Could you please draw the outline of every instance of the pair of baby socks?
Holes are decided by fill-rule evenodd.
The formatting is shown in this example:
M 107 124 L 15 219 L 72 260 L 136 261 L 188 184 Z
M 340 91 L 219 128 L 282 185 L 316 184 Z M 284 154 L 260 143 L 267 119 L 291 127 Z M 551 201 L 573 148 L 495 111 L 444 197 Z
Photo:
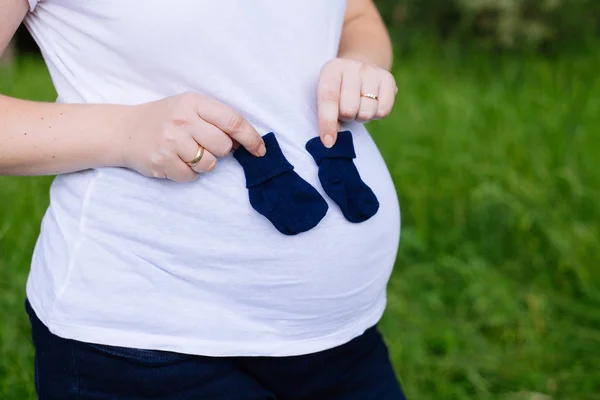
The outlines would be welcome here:
M 273 132 L 263 136 L 267 151 L 264 157 L 255 157 L 242 147 L 235 151 L 234 155 L 244 170 L 250 203 L 253 208 L 268 219 L 282 234 L 293 235 L 310 230 L 318 224 L 327 213 L 328 205 L 318 191 L 296 173 L 293 166 L 286 159 Z M 346 219 L 355 223 L 363 222 L 375 215 L 379 207 L 379 203 L 373 191 L 363 182 L 353 161 L 356 156 L 350 131 L 339 132 L 335 145 L 331 148 L 325 148 L 318 136 L 306 142 L 306 149 L 311 154 L 319 168 L 318 175 L 323 188 L 329 197 L 338 205 Z

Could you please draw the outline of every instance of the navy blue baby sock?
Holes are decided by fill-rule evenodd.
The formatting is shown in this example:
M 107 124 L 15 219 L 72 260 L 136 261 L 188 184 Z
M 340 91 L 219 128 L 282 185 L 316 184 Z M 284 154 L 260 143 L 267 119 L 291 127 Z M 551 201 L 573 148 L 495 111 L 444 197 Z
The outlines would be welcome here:
M 317 225 L 326 214 L 328 209 L 327 203 L 316 189 L 303 179 L 294 171 L 294 167 L 288 162 L 281 150 L 274 134 L 269 132 L 263 138 L 267 151 L 263 157 L 256 157 L 249 153 L 245 148 L 241 147 L 234 152 L 234 156 L 243 168 L 249 193 L 250 204 L 255 210 L 267 218 L 282 234 L 293 235 L 310 230 Z
M 379 206 L 377 198 L 369 186 L 367 186 L 361 178 L 353 160 L 356 156 L 351 131 L 339 132 L 337 140 L 332 148 L 328 148 L 323 145 L 319 137 L 313 138 L 307 142 L 306 149 L 313 157 L 319 167 L 318 175 L 324 190 L 340 208 L 345 218 L 351 222 L 357 223 L 365 221 L 377 213 Z

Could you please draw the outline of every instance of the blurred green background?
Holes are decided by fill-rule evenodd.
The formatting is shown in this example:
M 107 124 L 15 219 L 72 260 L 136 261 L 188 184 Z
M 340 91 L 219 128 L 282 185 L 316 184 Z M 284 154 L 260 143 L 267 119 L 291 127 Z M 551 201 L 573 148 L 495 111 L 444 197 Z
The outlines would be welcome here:
M 570 399 L 575 400 L 600 399 L 600 121 L 600 3 L 596 0 L 410 0 L 378 2 L 393 35 L 397 54 L 394 72 L 400 90 L 392 117 L 369 126 L 390 168 L 401 200 L 403 227 L 397 265 L 389 287 L 389 307 L 381 324 L 397 371 L 410 399 Z M 0 399 L 34 399 L 32 357 L 28 324 L 23 308 L 25 280 L 40 221 L 47 205 L 50 178 L 0 178 Z M 0 70 L 0 93 L 18 97 L 52 101 L 55 95 L 43 62 L 33 55 L 21 55 Z

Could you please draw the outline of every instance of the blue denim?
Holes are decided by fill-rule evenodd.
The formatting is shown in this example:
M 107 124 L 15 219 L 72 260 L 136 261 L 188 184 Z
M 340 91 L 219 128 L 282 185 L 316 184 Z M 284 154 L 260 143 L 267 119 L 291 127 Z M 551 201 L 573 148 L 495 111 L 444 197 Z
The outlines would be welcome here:
M 52 334 L 38 318 L 27 302 L 26 308 L 30 318 L 35 354 L 35 375 L 36 389 L 40 400 L 103 399 L 135 400 L 148 399 L 206 400 L 210 399 L 231 400 L 402 400 L 404 396 L 390 363 L 386 346 L 375 326 L 359 337 L 341 346 L 314 354 L 289 357 L 212 357 L 188 355 L 170 352 L 100 345 L 64 339 Z

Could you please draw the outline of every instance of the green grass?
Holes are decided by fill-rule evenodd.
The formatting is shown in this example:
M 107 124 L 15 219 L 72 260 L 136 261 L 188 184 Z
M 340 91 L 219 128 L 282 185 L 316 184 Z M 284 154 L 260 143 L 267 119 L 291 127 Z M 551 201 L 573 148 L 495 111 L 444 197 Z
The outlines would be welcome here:
M 382 325 L 395 366 L 410 399 L 540 399 L 540 393 L 555 399 L 589 400 L 600 398 L 600 141 L 600 55 L 567 55 L 553 60 L 533 57 L 460 52 L 450 47 L 430 48 L 398 58 L 396 71 L 399 90 L 397 106 L 392 117 L 370 126 L 392 173 L 402 203 L 403 233 L 396 267 L 389 289 L 389 306 Z M 0 178 L 0 399 L 32 399 L 32 357 L 27 320 L 23 310 L 24 283 L 41 216 L 47 206 L 49 178 Z M 47 74 L 40 63 L 28 61 L 9 76 L 0 77 L 0 92 L 25 98 L 52 100 L 54 95 Z

